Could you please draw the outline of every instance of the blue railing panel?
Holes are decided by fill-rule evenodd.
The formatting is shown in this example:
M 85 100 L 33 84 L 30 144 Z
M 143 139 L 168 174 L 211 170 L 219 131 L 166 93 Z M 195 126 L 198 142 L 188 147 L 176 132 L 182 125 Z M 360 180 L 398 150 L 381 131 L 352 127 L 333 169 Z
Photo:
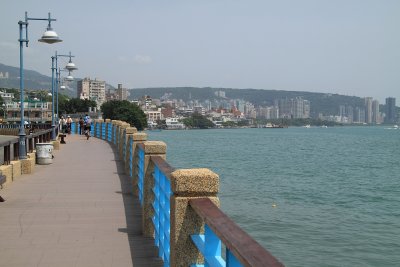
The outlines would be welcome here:
M 71 123 L 71 133 L 74 134 L 75 134 L 76 130 L 76 123 Z
M 143 206 L 143 196 L 144 178 L 144 150 L 140 148 L 139 147 L 138 154 L 138 186 L 139 200 L 141 205 Z
M 111 142 L 112 140 L 112 124 L 110 123 L 108 123 L 108 128 L 107 132 L 108 136 L 107 140 Z
M 218 237 L 206 223 L 205 227 L 205 231 L 204 235 L 192 235 L 191 238 L 193 242 L 204 257 L 205 262 L 204 266 L 217 267 L 241 267 L 243 266 L 231 252 L 227 247 L 225 253 L 227 261 L 226 259 L 226 263 L 221 254 L 221 241 Z M 201 265 L 191 265 L 194 266 L 203 266 Z
M 129 173 L 130 177 L 133 177 L 133 138 L 130 139 L 129 148 Z
M 106 137 L 106 135 L 105 137 L 106 133 L 106 124 L 104 123 L 102 123 L 102 139 L 104 139 L 105 141 Z
M 96 136 L 99 137 L 101 132 L 100 126 L 101 124 L 100 123 L 96 123 Z
M 117 134 L 117 127 L 115 124 L 114 129 L 114 133 L 113 137 L 114 135 L 114 141 L 113 139 L 114 144 L 117 144 L 118 137 Z
M 152 219 L 155 231 L 155 243 L 159 250 L 159 257 L 163 259 L 164 263 L 164 266 L 169 266 L 170 262 L 170 197 L 172 193 L 170 182 L 169 180 L 161 170 L 156 165 L 154 169 L 153 178 L 154 176 L 154 185 L 153 189 L 154 197 L 153 207 L 154 211 L 154 215 Z
M 122 150 L 124 162 L 126 159 L 126 130 L 124 130 L 123 134 L 123 138 L 122 143 L 123 141 L 122 146 Z

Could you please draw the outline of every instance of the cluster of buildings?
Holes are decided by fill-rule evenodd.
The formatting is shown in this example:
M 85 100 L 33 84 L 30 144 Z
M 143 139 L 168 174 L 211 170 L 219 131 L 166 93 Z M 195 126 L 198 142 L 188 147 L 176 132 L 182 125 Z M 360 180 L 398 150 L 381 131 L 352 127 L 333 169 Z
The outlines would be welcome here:
M 29 123 L 33 122 L 38 123 L 48 121 L 50 121 L 52 116 L 52 103 L 44 101 L 35 97 L 34 99 L 29 99 L 23 103 L 24 107 L 24 119 Z M 4 102 L 2 107 L 3 113 L 2 115 L 5 120 L 6 118 L 8 122 L 20 122 L 21 120 L 20 114 L 21 106 L 20 101 L 17 102 L 13 101 L 14 97 L 14 93 L 11 93 L 0 91 L 0 95 Z
M 122 87 L 122 84 L 118 84 L 117 89 L 113 90 L 108 88 L 106 90 L 106 82 L 96 78 L 93 80 L 87 77 L 77 82 L 77 97 L 81 99 L 87 99 L 95 101 L 97 105 L 98 110 L 102 104 L 107 101 L 114 100 L 127 100 L 128 94 L 127 89 Z
M 198 113 L 209 118 L 216 126 L 220 126 L 224 123 L 228 122 L 232 122 L 236 123 L 244 120 L 265 119 L 292 118 L 309 118 L 310 114 L 310 102 L 300 97 L 292 99 L 281 99 L 274 101 L 274 106 L 256 107 L 250 102 L 239 99 L 226 99 L 224 91 L 218 91 L 214 93 L 219 97 L 219 100 L 206 100 L 202 102 L 195 100 L 190 100 L 186 102 L 182 100 L 175 99 L 171 99 L 171 94 L 166 93 L 159 99 L 153 99 L 149 96 L 144 96 L 139 99 L 133 101 L 138 104 L 147 116 L 149 127 L 155 127 L 159 125 L 161 121 L 165 121 L 167 128 L 184 128 L 183 124 L 178 122 L 182 119 L 190 116 L 194 113 Z
M 141 107 L 148 119 L 149 127 L 154 127 L 159 125 L 161 121 L 165 121 L 167 127 L 175 129 L 184 128 L 184 124 L 180 123 L 183 118 L 190 117 L 194 112 L 206 116 L 218 127 L 225 122 L 237 122 L 245 120 L 251 121 L 255 119 L 301 119 L 310 118 L 311 102 L 301 97 L 277 99 L 269 106 L 256 106 L 250 102 L 240 99 L 228 99 L 224 91 L 219 90 L 214 93 L 218 98 L 202 101 L 191 99 L 186 102 L 180 99 L 173 99 L 171 93 L 166 93 L 159 99 L 154 99 L 147 95 L 132 101 Z M 392 97 L 386 98 L 385 111 L 380 106 L 379 101 L 370 97 L 365 97 L 363 106 L 340 105 L 338 115 L 325 115 L 319 114 L 319 119 L 343 123 L 377 124 L 384 123 L 397 123 L 399 117 L 397 113 L 396 99 Z M 97 103 L 98 110 L 104 102 L 112 100 L 127 100 L 129 95 L 128 90 L 119 83 L 117 89 L 108 89 L 105 81 L 87 77 L 77 82 L 77 98 L 93 100 Z M 46 121 L 51 120 L 51 102 L 43 102 L 37 99 L 24 102 L 25 116 L 29 121 Z M 20 103 L 11 101 L 14 97 L 12 93 L 0 92 L 0 96 L 4 99 L 3 112 L 8 121 L 19 121 Z M 0 73 L 0 78 L 8 77 L 8 73 Z
M 339 105 L 339 114 L 335 116 L 332 115 L 328 116 L 324 116 L 320 115 L 320 118 L 324 120 L 333 121 L 340 123 L 351 124 L 351 123 L 366 124 L 397 123 L 398 116 L 396 106 L 396 99 L 392 97 L 386 97 L 385 110 L 381 110 L 379 101 L 370 97 L 364 97 L 364 106 L 358 106 L 354 107 L 350 105 Z

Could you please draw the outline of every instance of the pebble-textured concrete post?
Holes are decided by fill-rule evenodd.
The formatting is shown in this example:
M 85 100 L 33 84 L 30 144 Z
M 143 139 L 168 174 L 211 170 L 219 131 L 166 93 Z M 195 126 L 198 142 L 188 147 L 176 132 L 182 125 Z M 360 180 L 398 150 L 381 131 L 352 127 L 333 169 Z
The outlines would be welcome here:
M 125 168 L 126 174 L 130 175 L 129 174 L 129 168 L 130 148 L 130 140 L 133 136 L 134 133 L 137 133 L 137 129 L 134 127 L 129 127 L 129 126 L 124 130 L 126 130 L 126 134 L 121 138 L 125 138 L 125 151 L 126 151 L 124 160 L 125 166 Z M 122 145 L 123 147 L 123 141 L 121 141 Z
M 138 150 L 137 145 L 143 143 L 147 140 L 147 133 L 137 132 L 132 135 L 133 140 L 133 144 L 132 153 L 133 154 L 132 161 L 133 170 L 132 171 L 132 178 L 131 176 L 132 182 L 132 193 L 134 196 L 138 196 L 138 186 L 137 188 L 138 180 L 138 170 L 137 166 L 138 162 Z
M 118 133 L 117 141 L 117 145 L 119 152 L 120 158 L 124 160 L 124 162 L 126 162 L 124 156 L 123 152 L 124 148 L 124 141 L 126 134 L 126 129 L 131 126 L 127 123 L 121 122 L 121 124 L 118 128 L 117 135 Z
M 154 227 L 152 222 L 152 218 L 154 214 L 154 212 L 152 204 L 154 200 L 154 194 L 152 190 L 154 186 L 154 180 L 153 176 L 154 168 L 154 164 L 149 157 L 154 156 L 160 156 L 166 159 L 166 143 L 159 141 L 145 141 L 144 144 L 144 168 L 143 191 L 143 195 L 142 218 L 142 227 L 143 235 L 147 237 L 154 237 Z
M 219 179 L 218 175 L 208 169 L 180 169 L 171 173 L 171 187 L 173 194 L 170 200 L 170 260 L 171 266 L 189 266 L 196 263 L 202 263 L 204 260 L 191 240 L 190 235 L 204 232 L 204 222 L 188 204 L 189 200 L 195 198 L 202 198 L 206 197 L 210 199 L 217 205 L 219 205 L 219 200 L 217 196 L 219 188 Z

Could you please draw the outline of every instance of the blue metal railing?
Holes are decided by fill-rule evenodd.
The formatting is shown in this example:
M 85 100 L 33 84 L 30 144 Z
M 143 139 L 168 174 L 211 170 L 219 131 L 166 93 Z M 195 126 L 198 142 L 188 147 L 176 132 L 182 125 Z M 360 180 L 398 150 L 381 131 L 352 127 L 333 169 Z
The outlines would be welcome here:
M 73 135 L 76 131 L 76 123 L 72 122 L 74 123 L 71 123 L 71 132 Z
M 123 159 L 126 160 L 126 129 L 124 129 L 123 136 L 122 145 L 122 149 Z
M 117 144 L 118 137 L 117 134 L 117 126 L 116 124 L 113 128 L 114 135 L 113 133 L 114 141 L 113 139 L 114 144 Z
M 206 223 L 205 226 L 205 234 L 193 235 L 190 237 L 200 252 L 203 256 L 205 261 L 205 265 L 195 264 L 191 267 L 210 266 L 214 266 L 239 267 L 243 266 L 232 253 L 227 247 L 225 253 L 226 262 L 221 254 L 222 250 L 221 241 L 218 237 Z
M 106 123 L 102 123 L 102 135 L 101 135 L 103 140 L 106 140 Z
M 133 138 L 131 138 L 129 144 L 129 173 L 130 177 L 133 177 Z
M 154 215 L 152 219 L 155 231 L 155 243 L 158 248 L 159 257 L 164 261 L 164 266 L 168 267 L 170 263 L 170 197 L 172 193 L 171 189 L 171 185 L 169 180 L 165 174 L 161 171 L 157 165 L 155 165 L 153 176 L 154 180 L 154 185 L 153 189 L 154 197 L 154 201 L 152 205 L 154 210 Z
M 110 142 L 112 141 L 112 124 L 110 123 L 108 123 L 108 128 L 107 132 L 108 136 L 107 140 Z
M 139 146 L 138 149 L 138 190 L 140 192 L 138 192 L 140 204 L 143 206 L 143 197 L 144 179 L 144 152 L 143 148 Z
M 96 131 L 95 129 L 96 133 L 96 136 L 99 137 L 101 132 L 100 126 L 102 125 L 100 123 L 96 123 Z

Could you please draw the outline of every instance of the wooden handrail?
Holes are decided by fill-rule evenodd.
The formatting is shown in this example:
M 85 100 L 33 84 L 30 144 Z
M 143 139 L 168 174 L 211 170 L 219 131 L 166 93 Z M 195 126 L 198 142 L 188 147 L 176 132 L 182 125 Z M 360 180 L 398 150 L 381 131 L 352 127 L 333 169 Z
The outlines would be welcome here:
M 221 240 L 225 245 L 244 266 L 275 267 L 283 267 L 284 265 L 280 262 L 236 224 L 225 214 L 208 198 L 191 199 L 189 202 L 191 206 L 195 211 L 214 232 Z
M 152 156 L 150 157 L 153 162 L 161 171 L 164 175 L 170 179 L 170 175 L 174 170 L 175 172 L 175 168 L 174 168 L 170 165 L 168 163 L 165 159 L 160 156 Z

